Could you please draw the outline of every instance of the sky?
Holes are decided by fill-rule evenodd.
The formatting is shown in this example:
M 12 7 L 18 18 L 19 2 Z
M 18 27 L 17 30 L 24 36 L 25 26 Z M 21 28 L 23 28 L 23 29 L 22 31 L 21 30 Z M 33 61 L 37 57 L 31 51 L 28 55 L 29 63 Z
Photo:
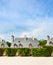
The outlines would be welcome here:
M 11 35 L 14 35 L 16 37 L 24 37 L 24 35 L 27 35 L 27 37 L 32 37 L 33 36 L 38 39 L 46 39 L 48 34 L 49 35 L 52 37 L 53 37 L 53 0 L 0 0 L 0 38 L 7 40 L 11 40 Z

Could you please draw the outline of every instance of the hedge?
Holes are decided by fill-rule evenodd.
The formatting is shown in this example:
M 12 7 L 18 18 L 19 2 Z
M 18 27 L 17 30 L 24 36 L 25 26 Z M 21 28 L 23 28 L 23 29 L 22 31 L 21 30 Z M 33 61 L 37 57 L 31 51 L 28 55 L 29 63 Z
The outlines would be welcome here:
M 18 51 L 20 56 L 30 56 L 30 49 L 28 48 L 19 48 Z
M 49 50 L 45 48 L 33 48 L 32 51 L 32 56 L 41 57 L 47 57 L 51 55 Z
M 8 56 L 12 56 L 12 57 L 16 55 L 16 52 L 20 53 L 19 54 L 19 56 L 24 56 L 29 57 L 27 56 L 40 57 L 50 57 L 52 52 L 53 52 L 53 46 L 45 46 L 42 48 L 31 48 L 33 49 L 27 48 L 0 48 L 0 56 L 3 56 L 3 52 L 6 51 L 7 55 Z
M 30 56 L 30 49 L 28 48 L 0 48 L 0 56 L 2 56 L 4 51 L 6 51 L 7 55 L 10 56 L 15 56 L 17 51 L 19 54 L 19 56 Z
M 0 56 L 2 56 L 5 49 L 4 48 L 0 48 Z

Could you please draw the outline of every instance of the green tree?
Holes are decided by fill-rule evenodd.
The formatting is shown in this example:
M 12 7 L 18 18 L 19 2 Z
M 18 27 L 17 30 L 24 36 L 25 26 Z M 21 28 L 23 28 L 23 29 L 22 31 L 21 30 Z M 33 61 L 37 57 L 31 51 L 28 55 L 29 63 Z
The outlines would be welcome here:
M 45 46 L 47 42 L 47 40 L 39 40 L 39 42 L 41 46 Z
M 8 40 L 6 43 L 8 46 L 9 48 L 11 45 L 11 44 Z

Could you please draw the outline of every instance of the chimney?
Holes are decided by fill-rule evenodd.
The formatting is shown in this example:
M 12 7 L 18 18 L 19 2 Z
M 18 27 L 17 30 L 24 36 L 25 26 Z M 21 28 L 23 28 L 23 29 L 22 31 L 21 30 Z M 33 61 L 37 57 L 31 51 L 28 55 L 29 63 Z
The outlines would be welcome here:
M 2 38 L 0 36 L 0 42 L 2 42 Z
M 27 36 L 25 34 L 24 36 L 25 42 L 27 40 Z
M 50 40 L 50 36 L 48 34 L 47 36 L 47 40 Z
M 14 35 L 10 36 L 12 37 L 12 44 L 14 41 Z
M 33 41 L 35 39 L 33 35 L 32 38 Z

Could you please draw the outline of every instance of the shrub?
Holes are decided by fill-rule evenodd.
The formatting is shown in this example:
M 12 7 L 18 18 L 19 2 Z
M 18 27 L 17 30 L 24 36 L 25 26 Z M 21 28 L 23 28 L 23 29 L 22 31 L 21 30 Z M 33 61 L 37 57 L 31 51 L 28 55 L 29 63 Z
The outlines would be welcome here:
M 50 51 L 46 48 L 33 48 L 32 51 L 32 56 L 42 57 L 46 57 L 50 56 Z
M 0 56 L 2 56 L 4 51 L 4 48 L 0 48 Z
M 8 56 L 15 56 L 15 55 L 17 51 L 17 49 L 15 48 L 7 48 L 6 53 L 7 51 Z
M 30 54 L 30 49 L 28 48 L 19 48 L 18 51 L 20 56 L 29 56 Z
M 4 51 L 6 51 L 7 55 L 10 56 L 15 56 L 17 51 L 19 54 L 19 56 L 30 56 L 31 55 L 35 57 L 50 57 L 52 52 L 53 52 L 53 46 L 43 46 L 43 48 L 31 48 L 33 49 L 27 48 L 0 48 L 0 56 L 2 56 Z

